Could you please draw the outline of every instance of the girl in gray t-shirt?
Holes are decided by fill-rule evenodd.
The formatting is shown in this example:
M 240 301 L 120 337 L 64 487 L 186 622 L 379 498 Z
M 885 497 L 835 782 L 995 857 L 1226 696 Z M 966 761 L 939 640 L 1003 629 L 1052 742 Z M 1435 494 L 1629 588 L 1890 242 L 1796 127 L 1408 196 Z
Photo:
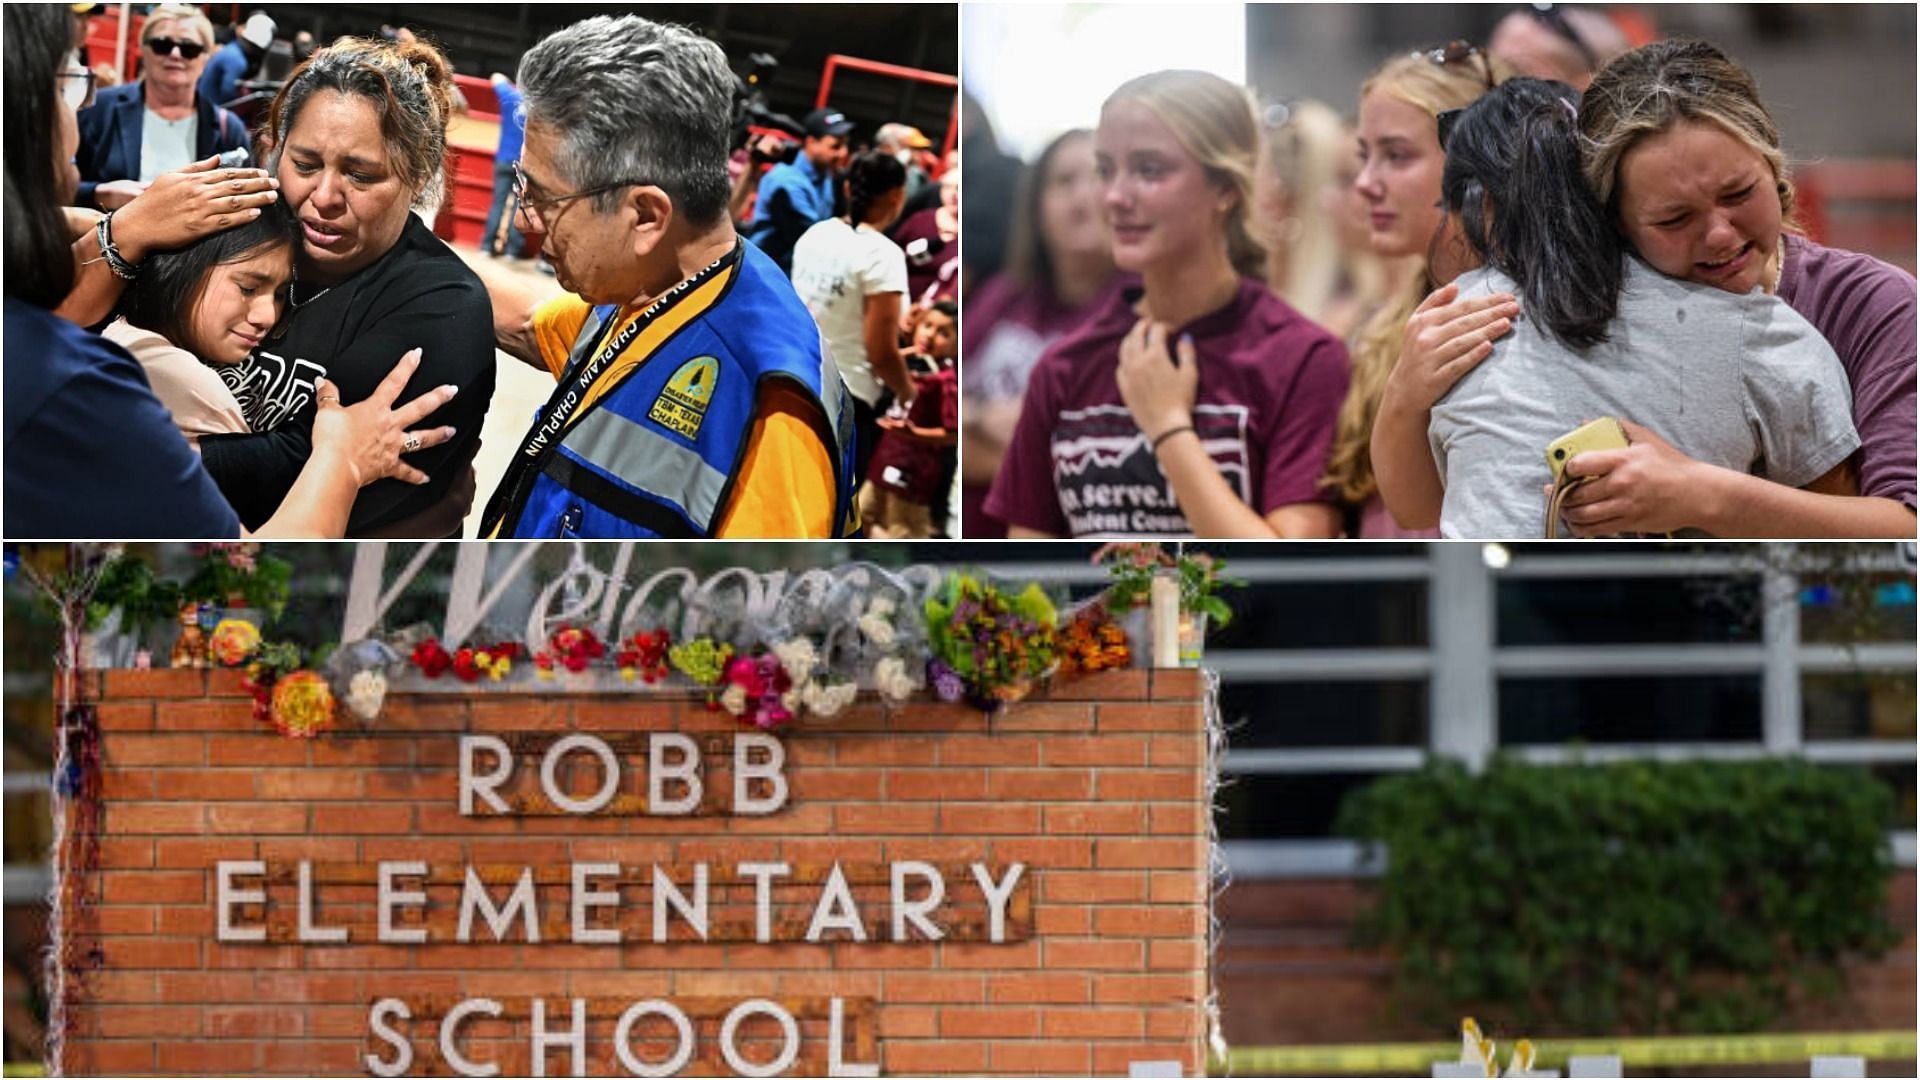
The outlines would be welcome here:
M 1837 355 L 1815 329 L 1780 299 L 1758 291 L 1742 296 L 1666 277 L 1629 255 L 1607 339 L 1584 350 L 1572 350 L 1546 330 L 1538 318 L 1522 318 L 1486 361 L 1466 374 L 1431 409 L 1429 440 L 1446 489 L 1440 525 L 1444 537 L 1537 538 L 1545 529 L 1543 488 L 1553 479 L 1544 454 L 1547 443 L 1598 416 L 1631 416 L 1694 460 L 1747 471 L 1796 488 L 1811 483 L 1847 459 L 1860 444 L 1851 419 L 1851 392 Z M 1462 298 L 1521 289 L 1515 282 L 1490 267 L 1457 278 Z
M 1447 537 L 1518 538 L 1542 536 L 1549 469 L 1544 454 L 1548 442 L 1599 416 L 1631 416 L 1691 458 L 1801 487 L 1839 469 L 1860 443 L 1852 423 L 1850 387 L 1836 355 L 1815 329 L 1779 299 L 1759 291 L 1743 296 L 1666 277 L 1622 251 L 1616 232 L 1581 180 L 1572 90 L 1562 84 L 1515 78 L 1463 111 L 1440 116 L 1448 156 L 1441 188 L 1450 219 L 1486 267 L 1459 276 L 1461 299 L 1507 291 L 1520 297 L 1524 315 L 1505 339 L 1432 406 L 1427 434 L 1442 483 L 1441 532 Z

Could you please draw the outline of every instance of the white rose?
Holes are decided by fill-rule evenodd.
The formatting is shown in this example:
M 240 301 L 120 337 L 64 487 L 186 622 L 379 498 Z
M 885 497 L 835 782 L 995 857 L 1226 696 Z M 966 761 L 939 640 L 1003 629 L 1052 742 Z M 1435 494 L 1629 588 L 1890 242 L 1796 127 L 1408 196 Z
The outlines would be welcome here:
M 892 646 L 897 638 L 893 625 L 885 619 L 870 613 L 861 617 L 857 623 L 858 628 L 869 641 L 883 649 Z
M 895 602 L 890 595 L 882 594 L 873 596 L 866 613 L 882 618 L 888 618 L 895 612 L 896 608 Z
M 736 683 L 730 685 L 720 696 L 719 701 L 722 707 L 732 715 L 737 717 L 743 715 L 746 710 L 747 700 L 747 693 L 744 686 Z
M 802 637 L 777 643 L 772 650 L 792 681 L 796 683 L 806 682 L 818 660 L 818 654 L 811 639 Z
M 857 696 L 858 686 L 853 683 L 844 683 L 825 685 L 816 682 L 808 684 L 804 696 L 809 711 L 823 718 L 830 718 L 842 712 Z
M 875 667 L 874 678 L 876 688 L 884 698 L 892 702 L 901 702 L 912 696 L 916 688 L 914 680 L 907 671 L 904 661 L 898 657 L 890 656 L 882 659 Z
M 363 721 L 371 721 L 379 714 L 388 686 L 384 674 L 376 670 L 364 670 L 355 674 L 350 681 L 347 702 L 349 709 Z
M 790 712 L 799 712 L 802 702 L 802 691 L 796 687 L 780 695 L 781 706 Z

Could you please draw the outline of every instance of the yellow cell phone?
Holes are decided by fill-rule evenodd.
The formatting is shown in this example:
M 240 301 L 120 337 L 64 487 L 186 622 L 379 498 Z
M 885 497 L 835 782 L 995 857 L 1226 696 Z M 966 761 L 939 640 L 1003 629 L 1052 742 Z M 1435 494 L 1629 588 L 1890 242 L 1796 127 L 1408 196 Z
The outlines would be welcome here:
M 1546 458 L 1552 471 L 1555 485 L 1563 485 L 1567 479 L 1565 472 L 1567 462 L 1580 453 L 1600 450 L 1623 449 L 1631 445 L 1627 436 L 1617 418 L 1604 417 L 1588 423 L 1548 443 Z

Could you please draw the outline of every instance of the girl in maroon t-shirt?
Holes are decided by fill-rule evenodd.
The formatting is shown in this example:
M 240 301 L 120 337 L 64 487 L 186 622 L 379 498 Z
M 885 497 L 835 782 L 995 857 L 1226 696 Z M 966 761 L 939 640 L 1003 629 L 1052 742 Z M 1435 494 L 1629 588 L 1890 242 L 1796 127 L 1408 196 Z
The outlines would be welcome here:
M 1319 488 L 1348 374 L 1345 347 L 1269 292 L 1260 281 L 1265 253 L 1248 226 L 1259 132 L 1246 91 L 1210 74 L 1171 70 L 1140 77 L 1121 86 L 1103 105 L 1095 146 L 1116 266 L 1138 275 L 1138 286 L 1109 292 L 1081 327 L 1049 348 L 1037 365 L 986 509 L 1008 523 L 1013 537 L 1078 536 L 1332 537 L 1341 517 Z

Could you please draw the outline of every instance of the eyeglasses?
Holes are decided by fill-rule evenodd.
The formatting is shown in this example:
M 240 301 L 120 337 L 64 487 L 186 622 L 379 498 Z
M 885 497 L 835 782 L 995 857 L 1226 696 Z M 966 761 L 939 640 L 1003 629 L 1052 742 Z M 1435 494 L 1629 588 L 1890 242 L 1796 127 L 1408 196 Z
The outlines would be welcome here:
M 89 107 L 96 101 L 96 77 L 94 71 L 83 69 L 71 69 L 57 73 L 57 78 L 63 100 L 68 107 L 76 112 Z
M 1588 71 L 1597 71 L 1600 66 L 1598 58 L 1592 49 L 1581 37 L 1556 3 L 1535 3 L 1529 5 L 1527 9 L 1534 19 L 1574 46 L 1583 57 Z
M 1437 66 L 1446 66 L 1461 63 L 1478 58 L 1481 76 L 1489 90 L 1495 88 L 1496 83 L 1489 59 L 1481 49 L 1463 40 L 1455 40 L 1443 45 L 1415 51 L 1412 55 L 1423 58 Z
M 195 41 L 182 41 L 164 37 L 155 37 L 147 40 L 144 45 L 156 56 L 164 56 L 175 52 L 184 60 L 191 61 L 198 58 L 205 50 L 205 46 Z
M 530 214 L 543 213 L 544 209 L 566 202 L 626 187 L 647 186 L 652 182 L 641 180 L 628 180 L 612 183 L 561 195 L 530 198 L 527 193 L 527 179 L 519 161 L 515 161 L 512 166 L 513 179 L 511 191 L 520 208 Z

